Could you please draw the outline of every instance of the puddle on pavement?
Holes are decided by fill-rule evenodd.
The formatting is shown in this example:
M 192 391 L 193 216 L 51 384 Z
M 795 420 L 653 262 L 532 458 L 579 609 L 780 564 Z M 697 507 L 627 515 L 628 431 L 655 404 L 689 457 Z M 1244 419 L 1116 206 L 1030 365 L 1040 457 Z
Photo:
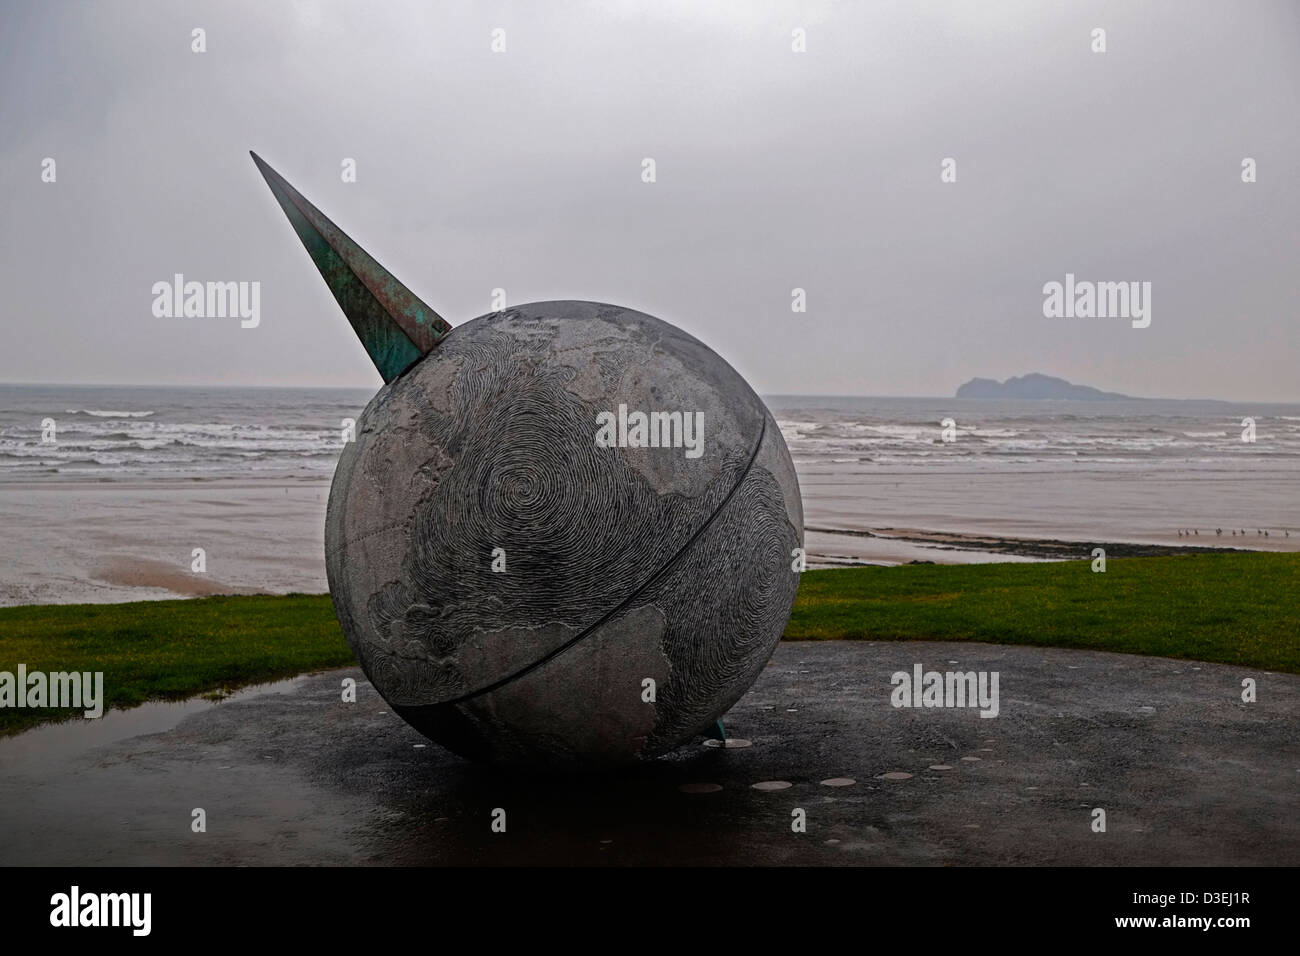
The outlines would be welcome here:
M 26 759 L 39 758 L 43 764 L 50 760 L 75 757 L 93 749 L 130 738 L 171 730 L 185 718 L 223 705 L 263 694 L 292 692 L 302 678 L 295 678 L 245 687 L 217 702 L 198 696 L 182 701 L 152 701 L 131 709 L 108 711 L 99 719 L 78 718 L 61 723 L 44 725 L 0 740 L 0 771 L 16 770 Z

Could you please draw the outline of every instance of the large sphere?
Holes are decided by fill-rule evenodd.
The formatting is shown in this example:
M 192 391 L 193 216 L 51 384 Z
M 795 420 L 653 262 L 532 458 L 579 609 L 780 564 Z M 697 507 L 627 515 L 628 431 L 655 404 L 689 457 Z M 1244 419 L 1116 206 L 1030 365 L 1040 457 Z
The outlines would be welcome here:
M 796 476 L 780 431 L 758 396 L 728 364 L 699 341 L 661 320 L 621 307 L 583 302 L 543 302 L 483 316 L 454 329 L 440 346 L 382 389 L 365 410 L 337 468 L 329 499 L 326 532 L 327 572 L 338 618 L 364 672 L 393 710 L 430 738 L 468 758 L 552 764 L 623 763 L 661 755 L 709 727 L 742 696 L 766 664 L 788 620 L 798 583 L 792 551 L 802 545 L 802 509 Z M 697 436 L 670 430 L 658 447 L 637 447 L 636 412 L 679 412 L 684 423 L 704 422 L 699 451 L 671 442 Z M 628 415 L 627 446 L 602 447 L 617 431 L 621 405 Z M 616 421 L 598 440 L 603 411 Z

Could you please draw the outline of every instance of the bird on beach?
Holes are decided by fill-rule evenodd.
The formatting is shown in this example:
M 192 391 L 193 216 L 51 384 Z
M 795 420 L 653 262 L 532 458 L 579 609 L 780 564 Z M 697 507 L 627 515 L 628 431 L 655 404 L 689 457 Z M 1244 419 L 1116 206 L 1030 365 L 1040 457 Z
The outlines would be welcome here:
M 1222 528 L 1217 528 L 1216 531 L 1216 536 L 1221 536 L 1222 532 Z
M 1199 529 L 1195 529 L 1192 533 L 1198 536 L 1199 536 Z

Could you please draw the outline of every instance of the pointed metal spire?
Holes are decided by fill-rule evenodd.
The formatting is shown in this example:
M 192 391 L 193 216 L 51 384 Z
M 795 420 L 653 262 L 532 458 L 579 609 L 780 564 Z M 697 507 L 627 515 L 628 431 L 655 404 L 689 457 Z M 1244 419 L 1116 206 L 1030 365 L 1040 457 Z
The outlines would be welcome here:
M 297 191 L 255 153 L 249 152 L 386 383 L 435 347 L 453 327 L 417 297 Z

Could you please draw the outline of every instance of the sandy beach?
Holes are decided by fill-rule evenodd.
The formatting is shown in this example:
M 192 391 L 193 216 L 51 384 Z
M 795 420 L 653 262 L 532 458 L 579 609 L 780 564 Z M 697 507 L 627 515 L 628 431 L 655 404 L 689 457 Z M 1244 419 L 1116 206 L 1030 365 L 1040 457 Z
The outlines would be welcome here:
M 321 592 L 328 590 L 323 557 L 323 527 L 329 484 L 326 478 L 0 482 L 0 522 L 6 530 L 4 559 L 0 564 L 0 605 L 114 602 L 218 594 Z M 1214 507 L 1216 488 L 1183 481 L 1181 499 L 1148 501 L 1142 488 L 1107 481 L 1117 507 L 1089 522 L 1085 507 L 1058 509 L 1056 521 L 1032 520 L 1033 509 L 1015 510 L 1043 481 L 1005 475 L 962 501 L 964 514 L 939 514 L 932 502 L 950 500 L 960 479 L 941 475 L 908 475 L 905 480 L 862 481 L 850 489 L 837 477 L 802 475 L 809 567 L 925 561 L 942 564 L 1081 559 L 1099 545 L 1112 557 L 1222 548 L 1300 551 L 1300 534 L 1235 537 L 1206 528 L 1190 540 L 1154 526 L 1189 520 L 1186 512 L 1169 513 L 1178 501 L 1187 512 Z M 1077 478 L 1064 497 L 1067 502 L 1096 496 L 1086 480 Z M 206 572 L 191 571 L 195 548 L 205 550 Z M 1300 526 L 1299 513 L 1287 516 Z
M 1205 472 L 1171 473 L 1153 470 L 1079 470 L 1074 474 L 1030 470 L 992 474 L 918 469 L 885 473 L 847 466 L 800 468 L 808 557 L 817 567 L 848 563 L 898 564 L 916 560 L 949 563 L 1081 558 L 1100 545 L 1109 555 L 1175 553 L 1189 548 L 1300 551 L 1300 496 L 1295 495 L 1296 475 L 1227 476 Z M 1053 541 L 1073 543 L 1072 550 L 1049 546 Z
M 210 594 L 314 592 L 327 591 L 323 553 L 323 530 L 328 481 L 300 480 L 19 483 L 0 485 L 0 522 L 6 530 L 3 560 L 0 564 L 0 604 L 93 603 L 169 598 Z M 206 573 L 192 572 L 194 548 L 205 551 Z

